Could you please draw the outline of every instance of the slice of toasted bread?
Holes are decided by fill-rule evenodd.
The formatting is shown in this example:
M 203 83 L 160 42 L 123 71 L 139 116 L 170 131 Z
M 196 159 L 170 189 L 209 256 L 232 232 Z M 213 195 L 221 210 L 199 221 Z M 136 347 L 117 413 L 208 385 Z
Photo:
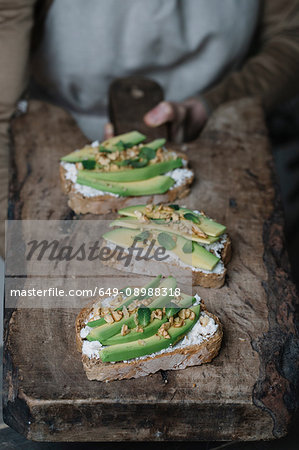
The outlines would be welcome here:
M 102 263 L 121 271 L 138 274 L 152 276 L 157 276 L 162 272 L 165 276 L 172 275 L 180 280 L 185 276 L 187 280 L 190 275 L 190 271 L 192 271 L 192 285 L 196 286 L 200 286 L 208 288 L 219 288 L 223 286 L 225 282 L 225 278 L 227 270 L 225 266 L 228 264 L 231 259 L 232 252 L 230 236 L 226 235 L 223 241 L 223 247 L 220 253 L 222 265 L 221 266 L 221 270 L 208 272 L 203 270 L 193 268 L 184 264 L 180 264 L 178 260 L 171 257 L 165 261 L 159 261 L 159 264 L 155 259 L 138 260 L 137 262 L 133 256 L 128 266 L 126 264 L 124 258 L 121 258 L 122 249 L 121 249 L 114 244 L 105 240 L 104 240 L 101 247 L 109 247 L 112 251 L 111 257 L 102 261 Z
M 76 342 L 77 350 L 82 353 L 82 361 L 85 372 L 89 380 L 108 381 L 136 378 L 149 375 L 161 370 L 177 370 L 192 366 L 199 365 L 210 362 L 216 357 L 220 349 L 223 335 L 222 325 L 217 317 L 206 310 L 203 301 L 201 301 L 201 310 L 205 315 L 214 320 L 217 327 L 216 331 L 211 335 L 206 337 L 201 343 L 180 347 L 179 343 L 170 351 L 149 355 L 150 356 L 135 359 L 124 362 L 108 363 L 104 363 L 98 358 L 94 357 L 90 357 L 82 352 L 83 340 L 80 335 L 81 330 L 85 325 L 93 308 L 93 302 L 81 310 L 76 319 Z
M 140 204 L 157 203 L 165 203 L 174 201 L 185 197 L 189 194 L 191 185 L 194 179 L 194 174 L 189 168 L 190 176 L 185 178 L 183 182 L 171 188 L 165 193 L 145 196 L 131 197 L 118 196 L 113 194 L 108 193 L 99 195 L 87 196 L 77 190 L 74 182 L 68 179 L 66 171 L 63 164 L 60 164 L 60 177 L 62 189 L 69 197 L 68 202 L 69 207 L 77 214 L 84 214 L 88 213 L 97 214 L 106 214 L 110 212 L 115 212 L 119 209 L 129 206 Z M 181 158 L 186 159 L 184 154 L 178 154 Z
M 119 209 L 129 206 L 140 204 L 157 203 L 164 203 L 171 202 L 186 197 L 190 191 L 190 186 L 192 183 L 194 178 L 194 174 L 189 168 L 190 176 L 178 185 L 171 188 L 165 193 L 145 196 L 131 197 L 118 196 L 110 193 L 92 196 L 86 196 L 77 189 L 74 182 L 68 179 L 66 170 L 62 162 L 60 165 L 60 179 L 63 192 L 68 195 L 68 206 L 77 214 L 84 214 L 88 213 L 97 214 L 107 214 L 111 212 L 115 212 Z M 183 154 L 177 153 L 177 156 L 185 160 L 187 155 Z

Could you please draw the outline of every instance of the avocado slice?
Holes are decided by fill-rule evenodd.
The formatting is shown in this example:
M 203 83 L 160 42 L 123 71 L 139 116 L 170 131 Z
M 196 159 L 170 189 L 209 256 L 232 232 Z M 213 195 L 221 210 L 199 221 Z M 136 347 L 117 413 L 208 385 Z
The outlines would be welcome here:
M 145 180 L 162 174 L 177 168 L 182 167 L 182 161 L 180 157 L 176 159 L 170 160 L 155 164 L 151 164 L 145 167 L 126 170 L 115 171 L 107 172 L 84 170 L 78 170 L 78 177 L 83 179 L 96 180 L 124 182 Z
M 114 145 L 121 141 L 126 144 L 132 144 L 132 146 L 136 145 L 142 142 L 146 139 L 146 136 L 141 133 L 137 131 L 133 131 L 126 133 L 115 136 L 108 139 L 102 142 L 101 145 L 108 148 L 112 150 L 117 150 L 116 146 Z
M 189 213 L 195 216 L 199 219 L 200 223 L 198 225 L 203 232 L 210 236 L 217 237 L 226 232 L 226 226 L 216 222 L 213 220 L 201 214 L 195 213 L 191 210 L 186 208 L 178 208 L 175 212 L 184 214 Z M 119 214 L 131 217 L 136 217 L 135 211 L 144 212 L 147 205 L 138 205 L 134 206 L 123 208 L 118 211 Z
M 189 241 L 183 237 L 178 235 L 174 235 L 176 239 L 176 247 L 169 251 L 175 254 L 184 263 L 193 267 L 202 269 L 212 271 L 219 261 L 220 259 L 200 245 L 194 241 L 193 246 L 193 253 L 185 253 L 183 250 L 184 245 Z M 135 238 L 140 232 L 140 230 L 133 230 L 122 228 L 116 228 L 104 234 L 103 238 L 121 247 L 126 248 L 131 247 Z M 172 235 L 172 233 L 168 233 L 166 234 Z
M 86 339 L 89 341 L 98 341 L 102 343 L 112 336 L 120 332 L 123 325 L 127 325 L 129 329 L 136 327 L 135 320 L 135 314 L 133 314 L 127 318 L 122 318 L 120 321 L 112 323 L 113 324 L 106 323 L 103 325 L 93 328 L 89 333 Z
M 195 235 L 196 234 L 191 235 L 181 231 L 173 229 L 171 222 L 167 223 L 164 225 L 159 223 L 155 221 L 151 221 L 150 223 L 140 223 L 136 218 L 130 217 L 131 218 L 125 217 L 117 218 L 108 225 L 111 227 L 115 226 L 120 227 L 124 227 L 132 229 L 138 229 L 142 226 L 142 230 L 153 230 L 170 232 L 174 234 L 182 236 L 186 239 L 190 240 L 204 244 L 210 244 L 215 242 L 219 240 L 219 237 L 207 236 L 207 238 L 200 237 Z
M 169 327 L 168 334 L 170 335 L 170 339 L 168 339 L 154 335 L 144 339 L 142 339 L 142 333 L 140 339 L 132 342 L 108 346 L 102 349 L 99 354 L 100 358 L 103 362 L 114 362 L 127 360 L 151 354 L 174 345 L 180 340 L 193 328 L 199 317 L 200 309 L 200 305 L 189 308 L 195 312 L 195 320 L 186 319 L 184 324 L 181 328 Z
M 126 298 L 126 300 L 115 310 L 121 310 L 124 306 L 128 306 L 135 300 L 144 298 L 148 298 L 148 296 L 146 295 L 132 295 Z M 163 275 L 158 275 L 156 278 L 144 286 L 143 285 L 142 289 L 146 289 L 147 291 L 151 288 L 155 288 L 159 286 L 162 276 Z M 106 321 L 103 319 L 105 318 L 101 318 L 96 320 L 88 322 L 87 325 L 92 328 L 106 324 Z
M 114 151 L 119 150 L 114 146 L 120 141 L 126 144 L 136 145 L 145 140 L 146 136 L 142 134 L 137 131 L 133 131 L 131 132 L 116 136 L 105 141 L 100 144 L 110 150 Z M 99 153 L 99 147 L 86 146 L 82 149 L 71 153 L 61 158 L 61 161 L 70 162 L 70 163 L 81 162 L 85 160 L 94 160 L 96 155 Z
M 88 186 L 101 191 L 114 193 L 123 196 L 138 196 L 158 194 L 162 194 L 169 190 L 170 188 L 175 182 L 171 177 L 162 175 L 158 176 L 145 180 L 139 181 L 125 182 L 117 183 L 119 182 L 109 181 L 91 180 L 90 178 L 79 174 L 77 179 L 77 183 Z
M 162 138 L 158 139 L 157 139 L 149 143 L 147 143 L 143 144 L 147 147 L 154 149 L 152 150 L 157 150 L 165 145 L 166 141 L 166 139 Z
M 169 317 L 174 315 L 181 309 L 190 307 L 190 306 L 194 300 L 194 298 L 185 294 L 182 294 L 183 300 L 177 305 L 173 305 L 173 308 L 169 307 L 169 314 L 160 320 L 159 319 L 155 319 L 148 325 L 143 329 L 143 333 L 137 332 L 135 329 L 131 330 L 129 334 L 123 336 L 119 333 L 104 342 L 105 345 L 113 345 L 126 343 L 135 341 L 139 339 L 144 339 L 153 335 L 157 332 L 161 325 L 167 321 Z M 169 305 L 167 303 L 166 307 Z
M 98 147 L 85 146 L 83 149 L 75 151 L 61 158 L 61 161 L 72 163 L 80 162 L 88 160 L 95 160 L 96 153 L 97 155 L 98 153 Z
M 130 329 L 136 327 L 134 314 L 127 318 L 123 317 L 120 321 L 111 323 L 113 324 L 106 323 L 103 325 L 93 328 L 87 336 L 87 340 L 92 341 L 97 340 L 103 343 L 109 338 L 120 332 L 123 325 L 127 325 Z M 174 290 L 176 286 L 176 279 L 172 277 L 169 277 L 163 280 L 159 286 L 160 289 L 166 288 L 168 290 L 170 289 Z M 157 297 L 154 301 L 150 303 L 150 307 L 153 307 L 151 303 L 155 303 L 155 305 L 163 305 L 167 304 L 171 298 L 171 291 L 170 294 L 162 296 Z

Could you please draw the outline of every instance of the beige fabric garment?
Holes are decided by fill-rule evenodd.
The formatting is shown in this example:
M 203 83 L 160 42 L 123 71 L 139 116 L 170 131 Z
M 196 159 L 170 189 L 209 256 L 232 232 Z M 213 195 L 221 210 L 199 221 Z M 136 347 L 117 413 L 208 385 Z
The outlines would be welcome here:
M 27 79 L 28 69 L 28 61 L 30 41 L 30 35 L 33 22 L 33 6 L 36 0 L 8 0 L 4 1 L 0 1 L 0 105 L 0 256 L 4 256 L 4 230 L 7 213 L 8 179 L 8 139 L 7 132 L 8 122 L 15 109 L 16 103 L 25 88 Z

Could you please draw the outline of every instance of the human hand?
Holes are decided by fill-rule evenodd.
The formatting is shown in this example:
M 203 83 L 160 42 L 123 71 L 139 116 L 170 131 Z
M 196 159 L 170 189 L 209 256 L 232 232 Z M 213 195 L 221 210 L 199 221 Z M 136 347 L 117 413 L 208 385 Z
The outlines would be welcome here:
M 170 140 L 179 143 L 196 139 L 204 126 L 208 118 L 207 110 L 203 102 L 197 98 L 191 98 L 181 102 L 170 102 L 164 101 L 160 103 L 154 108 L 147 113 L 144 117 L 144 122 L 150 127 L 157 127 L 168 122 L 170 125 Z

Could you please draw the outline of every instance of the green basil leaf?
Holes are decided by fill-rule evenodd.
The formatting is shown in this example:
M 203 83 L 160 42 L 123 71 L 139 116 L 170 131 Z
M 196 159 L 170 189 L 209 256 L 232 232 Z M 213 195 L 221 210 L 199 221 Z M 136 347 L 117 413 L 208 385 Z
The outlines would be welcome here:
M 156 151 L 153 149 L 149 147 L 142 147 L 139 153 L 139 157 L 142 158 L 150 160 L 154 159 L 156 155 Z
M 118 149 L 116 150 L 122 151 L 126 149 L 124 148 L 126 148 L 124 143 L 120 140 L 121 141 L 118 141 L 115 145 L 115 147 Z
M 144 231 L 139 234 L 135 236 L 134 240 L 141 241 L 143 241 L 149 238 L 150 234 L 150 232 L 148 231 Z
M 148 162 L 148 159 L 138 159 L 140 160 L 135 160 L 131 161 L 130 165 L 134 168 L 141 168 L 147 166 Z
M 96 161 L 94 160 L 84 160 L 83 159 L 82 164 L 84 168 L 84 169 L 91 170 L 95 169 L 96 163 Z
M 159 244 L 167 250 L 171 250 L 176 247 L 176 243 L 175 241 L 171 235 L 165 232 L 161 232 L 163 233 L 159 233 L 157 238 L 159 243 Z
M 151 311 L 149 308 L 145 307 L 140 307 L 139 309 L 138 307 L 137 316 L 138 324 L 143 327 L 145 327 L 150 323 L 151 315 Z
M 173 316 L 179 312 L 181 308 L 177 306 L 174 302 L 170 302 L 166 307 L 165 309 L 166 317 L 169 318 L 172 316 Z
M 194 250 L 194 245 L 193 241 L 189 240 L 184 244 L 184 245 L 182 249 L 184 253 L 189 254 L 187 253 L 192 253 Z
M 194 214 L 190 213 L 186 213 L 185 215 L 184 213 L 184 218 L 188 220 L 190 220 L 195 223 L 198 224 L 200 223 L 200 219 Z
M 173 204 L 168 206 L 175 210 L 179 210 L 180 208 L 180 206 L 176 204 Z
M 99 145 L 99 152 L 109 153 L 113 153 L 111 152 L 113 151 L 108 149 L 102 145 Z
M 129 166 L 131 164 L 132 160 L 133 159 L 125 159 L 127 160 L 117 161 L 113 161 L 113 163 L 119 166 Z

